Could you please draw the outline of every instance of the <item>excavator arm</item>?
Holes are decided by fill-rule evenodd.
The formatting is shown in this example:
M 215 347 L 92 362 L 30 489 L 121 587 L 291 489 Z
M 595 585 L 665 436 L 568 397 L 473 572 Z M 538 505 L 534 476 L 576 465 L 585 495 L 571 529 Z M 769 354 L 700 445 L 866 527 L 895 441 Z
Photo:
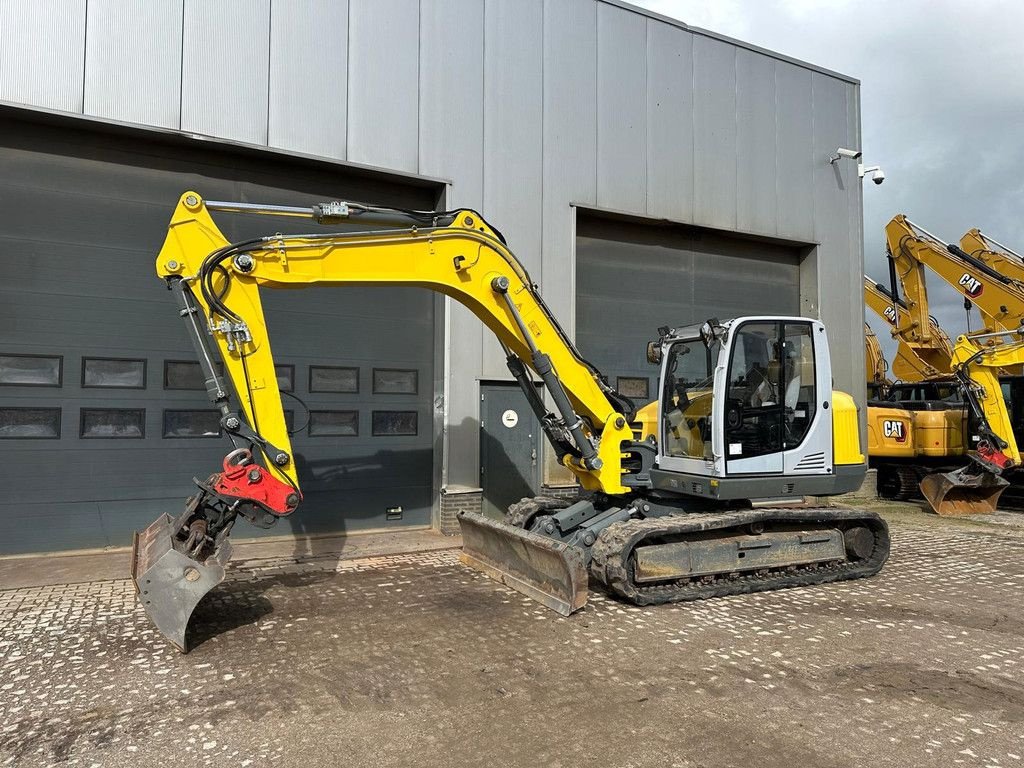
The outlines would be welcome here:
M 415 212 L 336 202 L 306 208 L 206 202 L 195 192 L 186 192 L 177 205 L 155 267 L 173 293 L 203 372 L 208 396 L 221 413 L 221 426 L 234 445 L 219 470 L 202 482 L 179 518 L 163 516 L 136 538 L 132 572 L 143 602 L 157 626 L 183 651 L 188 618 L 201 597 L 223 579 L 230 548 L 228 537 L 238 515 L 263 528 L 298 509 L 302 495 L 276 378 L 271 342 L 260 296 L 261 289 L 298 288 L 315 285 L 420 286 L 442 293 L 464 304 L 495 334 L 506 352 L 509 370 L 521 386 L 562 464 L 574 473 L 583 489 L 620 496 L 650 485 L 648 473 L 656 454 L 652 441 L 636 442 L 630 426 L 633 404 L 606 384 L 597 370 L 582 358 L 545 305 L 534 283 L 498 233 L 474 211 Z M 586 569 L 575 548 L 518 531 L 492 530 L 497 524 L 482 518 L 475 522 L 462 520 L 466 557 L 475 566 L 527 592 L 536 580 L 548 587 L 529 594 L 566 613 L 586 600 Z M 353 223 L 382 225 L 388 229 L 270 236 L 230 243 L 213 221 L 210 210 L 273 216 L 303 217 L 319 224 Z M 549 411 L 538 394 L 529 369 L 544 383 L 555 410 Z M 505 567 L 511 559 L 519 563 L 513 574 Z
M 341 202 L 331 209 L 208 203 L 192 192 L 183 195 L 174 213 L 165 243 L 157 259 L 157 271 L 182 298 L 182 312 L 202 317 L 241 403 L 243 421 L 251 428 L 273 474 L 296 491 L 298 484 L 274 370 L 274 360 L 260 297 L 260 288 L 295 288 L 315 285 L 386 286 L 419 286 L 443 293 L 465 305 L 496 335 L 505 350 L 513 374 L 530 394 L 536 391 L 523 366 L 531 368 L 545 384 L 558 414 L 548 413 L 538 397 L 530 398 L 562 463 L 576 475 L 583 488 L 617 494 L 628 492 L 623 476 L 621 442 L 633 439 L 627 423 L 633 405 L 604 383 L 598 371 L 581 357 L 544 303 L 526 271 L 493 229 L 474 211 L 417 214 L 390 210 L 365 211 Z M 336 232 L 291 236 L 276 235 L 230 245 L 211 219 L 210 209 L 278 216 L 303 216 L 322 224 L 347 221 L 378 222 L 406 227 L 368 232 Z
M 997 272 L 1019 282 L 1024 283 L 1024 258 L 1018 253 L 981 232 L 979 228 L 973 228 L 963 235 L 960 240 L 960 248 L 973 258 L 985 264 Z
M 915 298 L 901 298 L 896 292 L 864 275 L 865 304 L 889 325 L 892 336 L 897 343 L 897 353 L 892 365 L 892 372 L 900 381 L 915 382 L 948 376 L 951 370 L 952 343 L 935 319 L 928 314 L 927 297 L 923 280 L 913 282 Z M 910 294 L 905 283 L 904 294 Z
M 886 235 L 894 268 L 904 286 L 923 284 L 925 268 L 930 269 L 978 308 L 986 326 L 981 336 L 994 343 L 986 334 L 994 334 L 1000 331 L 1018 332 L 1024 322 L 1024 283 L 1001 272 L 954 244 L 948 244 L 901 215 L 897 215 L 886 225 Z
M 945 516 L 963 514 L 989 513 L 995 511 L 999 496 L 1010 485 L 1003 475 L 1021 468 L 1021 455 L 999 377 L 1004 370 L 1018 368 L 1024 363 L 1024 341 L 1006 341 L 1006 333 L 991 334 L 966 334 L 958 337 L 953 356 L 954 375 L 958 381 L 970 417 L 974 446 L 968 453 L 971 463 L 958 470 L 926 476 L 921 483 L 921 491 L 935 512 Z
M 865 339 L 866 380 L 869 388 L 869 397 L 879 397 L 893 383 L 887 378 L 888 366 L 876 335 L 870 325 L 864 323 Z

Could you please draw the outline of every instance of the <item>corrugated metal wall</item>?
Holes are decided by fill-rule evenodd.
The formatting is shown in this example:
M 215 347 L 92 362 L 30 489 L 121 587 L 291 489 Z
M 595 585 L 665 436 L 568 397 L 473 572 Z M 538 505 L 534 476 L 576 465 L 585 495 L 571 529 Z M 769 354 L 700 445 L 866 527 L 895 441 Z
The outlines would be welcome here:
M 828 165 L 827 156 L 838 146 L 860 146 L 859 85 L 848 79 L 630 9 L 613 0 L 147 0 L 8 0 L 1 4 L 0 99 L 101 117 L 139 122 L 449 179 L 451 204 L 478 207 L 505 232 L 567 327 L 573 324 L 574 203 L 817 245 L 816 257 L 801 269 L 804 312 L 820 312 L 842 354 L 834 355 L 836 383 L 860 394 L 863 389 L 861 278 L 862 266 L 860 185 L 853 164 Z M 456 307 L 450 318 L 450 356 L 449 420 L 456 425 L 476 418 L 478 393 L 474 376 L 505 378 L 499 347 Z M 470 439 L 451 442 L 449 481 L 474 485 L 478 450 Z

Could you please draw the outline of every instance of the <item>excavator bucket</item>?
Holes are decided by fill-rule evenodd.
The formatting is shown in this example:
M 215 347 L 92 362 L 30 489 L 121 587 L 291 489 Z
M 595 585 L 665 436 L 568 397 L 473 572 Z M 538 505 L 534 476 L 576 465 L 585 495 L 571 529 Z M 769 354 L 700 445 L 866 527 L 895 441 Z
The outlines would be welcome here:
M 933 511 L 940 516 L 958 516 L 980 514 L 990 514 L 996 511 L 999 498 L 1003 491 L 1009 486 L 1009 482 L 1000 476 L 993 473 L 969 466 L 947 473 L 937 473 L 925 476 L 920 483 L 920 490 Z
M 583 551 L 577 547 L 477 514 L 463 512 L 458 517 L 463 539 L 462 563 L 536 600 L 565 617 L 582 608 L 587 602 L 588 574 Z
M 162 515 L 143 531 L 134 533 L 131 573 L 138 597 L 148 615 L 161 633 L 182 653 L 187 653 L 186 632 L 189 620 L 196 606 L 205 595 L 225 579 L 225 566 L 231 555 L 231 543 L 225 539 L 213 553 L 201 563 L 175 548 L 174 523 L 170 516 Z

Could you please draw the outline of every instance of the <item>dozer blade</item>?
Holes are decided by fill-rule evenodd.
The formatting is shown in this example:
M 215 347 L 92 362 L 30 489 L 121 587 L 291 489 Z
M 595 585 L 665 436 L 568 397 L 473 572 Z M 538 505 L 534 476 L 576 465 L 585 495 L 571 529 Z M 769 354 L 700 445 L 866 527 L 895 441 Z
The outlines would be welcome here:
M 186 631 L 190 617 L 200 600 L 225 579 L 225 565 L 231 554 L 231 543 L 226 540 L 202 563 L 175 549 L 172 517 L 163 514 L 141 533 L 136 532 L 134 537 L 131 570 L 138 597 L 148 615 L 161 633 L 182 653 L 187 653 Z
M 581 608 L 587 603 L 588 575 L 583 552 L 577 547 L 491 519 L 479 514 L 462 513 L 458 516 L 463 539 L 463 550 L 460 557 L 462 563 L 534 599 L 566 617 Z
M 993 473 L 970 466 L 946 473 L 937 473 L 925 476 L 920 483 L 921 492 L 933 511 L 940 516 L 957 516 L 979 514 L 990 514 L 996 511 L 998 501 L 1001 494 L 1009 485 L 1008 481 Z

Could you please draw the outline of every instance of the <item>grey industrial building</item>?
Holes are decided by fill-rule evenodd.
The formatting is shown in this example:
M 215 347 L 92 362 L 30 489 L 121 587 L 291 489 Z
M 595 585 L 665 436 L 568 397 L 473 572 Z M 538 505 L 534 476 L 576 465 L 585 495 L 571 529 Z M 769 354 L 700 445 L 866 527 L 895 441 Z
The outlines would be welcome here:
M 0 554 L 123 546 L 159 512 L 177 512 L 195 477 L 214 472 L 228 446 L 196 381 L 191 345 L 153 266 L 174 203 L 187 188 L 213 199 L 289 204 L 339 198 L 415 207 L 473 207 L 500 228 L 581 350 L 629 395 L 654 398 L 655 370 L 644 361 L 644 346 L 660 326 L 759 312 L 820 316 L 829 328 L 836 385 L 863 401 L 862 198 L 855 164 L 828 162 L 836 148 L 861 146 L 857 80 L 609 0 L 8 0 L 0 4 L 0 464 Z M 463 307 L 421 289 L 312 288 L 268 294 L 265 301 L 282 382 L 300 401 L 286 398 L 307 502 L 295 516 L 266 533 L 277 536 L 443 524 L 455 507 L 480 505 L 492 511 L 524 488 L 565 485 L 567 478 L 550 460 L 489 332 Z M 220 218 L 228 237 L 276 224 Z M 243 523 L 236 539 L 260 533 Z

